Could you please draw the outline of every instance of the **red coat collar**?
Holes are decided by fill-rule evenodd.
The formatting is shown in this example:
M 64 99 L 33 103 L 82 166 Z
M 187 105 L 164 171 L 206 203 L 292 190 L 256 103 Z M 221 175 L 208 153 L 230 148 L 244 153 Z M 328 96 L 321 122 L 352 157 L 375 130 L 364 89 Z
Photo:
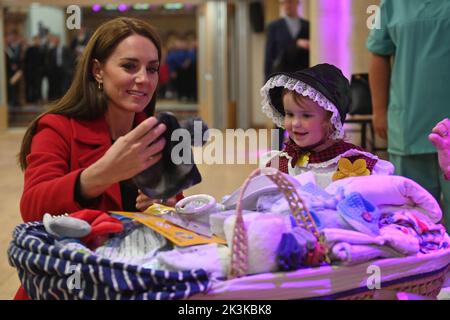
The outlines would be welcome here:
M 104 115 L 103 115 L 93 120 L 83 120 L 71 121 L 71 123 L 74 135 L 74 139 L 82 143 L 90 145 L 111 145 L 111 138 L 108 125 L 106 119 Z M 147 118 L 147 115 L 143 112 L 139 113 L 136 113 L 134 121 L 134 126 L 136 126 Z

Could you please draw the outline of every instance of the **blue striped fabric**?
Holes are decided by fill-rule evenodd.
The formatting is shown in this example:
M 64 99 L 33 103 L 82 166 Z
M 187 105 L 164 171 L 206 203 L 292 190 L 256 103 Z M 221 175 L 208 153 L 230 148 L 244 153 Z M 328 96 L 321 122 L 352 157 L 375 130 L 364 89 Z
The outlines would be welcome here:
M 67 250 L 60 249 L 54 246 L 54 238 L 47 234 L 41 222 L 32 222 L 16 226 L 13 234 L 13 238 L 8 249 L 9 263 L 16 268 L 22 284 L 31 298 L 48 300 L 57 299 L 116 300 L 120 299 L 155 300 L 182 299 L 197 293 L 205 292 L 209 289 L 210 283 L 207 273 L 203 269 L 174 272 L 146 269 L 133 265 L 118 262 L 88 254 Z

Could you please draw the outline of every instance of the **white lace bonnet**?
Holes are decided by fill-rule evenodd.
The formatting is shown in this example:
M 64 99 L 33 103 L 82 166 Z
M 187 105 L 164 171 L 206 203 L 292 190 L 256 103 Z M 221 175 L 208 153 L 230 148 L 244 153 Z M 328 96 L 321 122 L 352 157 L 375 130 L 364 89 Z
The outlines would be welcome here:
M 279 73 L 272 75 L 261 89 L 262 101 L 262 111 L 279 127 L 284 128 L 284 115 L 278 110 L 283 109 L 282 105 L 277 108 L 270 91 L 275 88 L 285 88 L 309 98 L 320 105 L 323 109 L 332 112 L 331 121 L 335 130 L 330 138 L 335 139 L 340 139 L 344 138 L 343 122 L 349 107 L 350 101 L 349 83 L 340 70 L 334 66 L 327 64 L 323 64 L 294 73 Z M 319 69 L 325 69 L 320 72 L 326 71 L 333 73 L 330 80 L 336 80 L 337 84 L 331 83 L 328 78 L 323 85 L 324 80 L 315 78 L 311 83 L 322 82 L 323 89 L 329 86 L 334 86 L 327 93 L 328 95 L 332 94 L 339 95 L 335 100 L 340 102 L 339 108 L 326 97 L 325 94 L 301 79 L 309 79 L 297 76 L 300 74 L 304 75 L 304 71 L 313 70 L 314 68 Z M 320 79 L 320 73 L 316 76 Z M 338 93 L 337 90 L 344 91 Z

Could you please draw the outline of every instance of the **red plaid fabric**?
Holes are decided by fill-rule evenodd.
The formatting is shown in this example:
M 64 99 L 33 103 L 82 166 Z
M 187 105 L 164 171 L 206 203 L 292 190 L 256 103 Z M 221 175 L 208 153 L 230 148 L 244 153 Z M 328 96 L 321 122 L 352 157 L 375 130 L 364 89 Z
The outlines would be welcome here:
M 320 152 L 313 152 L 303 149 L 297 145 L 290 139 L 283 150 L 285 152 L 292 157 L 292 165 L 295 165 L 301 155 L 310 152 L 309 163 L 320 163 L 328 161 L 352 149 L 355 149 L 361 151 L 365 151 L 360 147 L 347 142 L 340 140 L 330 147 Z M 279 156 L 266 164 L 267 167 L 277 167 L 277 161 L 278 163 L 278 169 L 284 173 L 288 173 L 288 159 L 283 156 Z M 362 155 L 357 155 L 355 156 L 347 157 L 352 163 L 359 159 L 364 159 L 369 170 L 371 173 L 378 160 Z

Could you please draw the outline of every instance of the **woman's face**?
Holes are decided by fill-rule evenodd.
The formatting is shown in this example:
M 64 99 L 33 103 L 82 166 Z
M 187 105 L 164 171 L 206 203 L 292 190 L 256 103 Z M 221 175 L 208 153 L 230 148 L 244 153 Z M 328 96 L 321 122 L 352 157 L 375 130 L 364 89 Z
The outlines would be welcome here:
M 283 97 L 283 102 L 285 114 L 285 119 L 284 121 L 285 127 L 289 134 L 289 136 L 299 147 L 307 147 L 318 143 L 326 137 L 328 133 L 327 127 L 329 123 L 329 117 L 328 112 L 321 107 L 314 101 L 306 97 L 299 97 L 294 100 L 294 94 L 290 93 L 286 93 Z
M 108 109 L 115 108 L 119 111 L 142 112 L 149 103 L 155 91 L 158 81 L 159 60 L 157 48 L 151 40 L 141 35 L 133 34 L 121 41 L 103 65 L 94 61 L 93 73 L 95 78 L 103 84 L 103 89 L 108 99 Z

